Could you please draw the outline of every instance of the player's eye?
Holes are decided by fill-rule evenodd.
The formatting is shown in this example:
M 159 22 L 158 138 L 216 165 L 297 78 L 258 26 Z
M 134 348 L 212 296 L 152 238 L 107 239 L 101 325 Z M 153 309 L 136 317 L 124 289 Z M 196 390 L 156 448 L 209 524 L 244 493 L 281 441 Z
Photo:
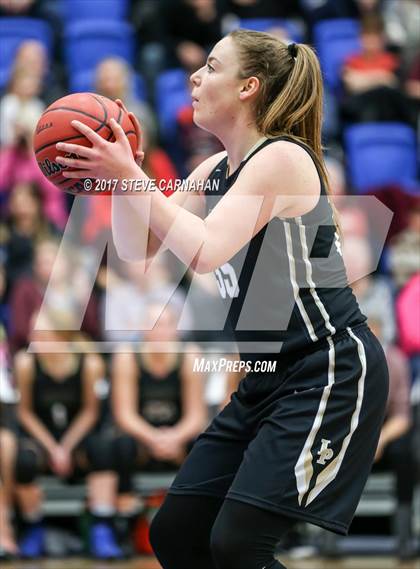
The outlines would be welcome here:
M 211 73 L 215 70 L 214 69 L 208 62 L 207 65 L 207 69 L 209 73 Z

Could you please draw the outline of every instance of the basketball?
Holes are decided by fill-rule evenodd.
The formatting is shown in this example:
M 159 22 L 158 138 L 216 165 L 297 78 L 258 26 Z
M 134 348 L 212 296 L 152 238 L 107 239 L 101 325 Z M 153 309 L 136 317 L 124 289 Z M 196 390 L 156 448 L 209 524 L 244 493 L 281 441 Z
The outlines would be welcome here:
M 84 187 L 83 180 L 65 178 L 61 173 L 66 167 L 57 163 L 55 159 L 59 155 L 74 158 L 79 157 L 61 152 L 56 149 L 56 143 L 61 142 L 68 142 L 83 146 L 92 147 L 91 142 L 71 125 L 71 120 L 77 120 L 86 124 L 107 141 L 113 142 L 115 138 L 111 129 L 107 124 L 112 117 L 122 126 L 128 138 L 134 157 L 137 147 L 137 136 L 132 122 L 127 113 L 112 100 L 94 93 L 77 93 L 60 98 L 48 107 L 41 116 L 37 124 L 34 135 L 33 144 L 35 154 L 39 167 L 46 178 L 60 189 L 72 194 L 84 193 Z

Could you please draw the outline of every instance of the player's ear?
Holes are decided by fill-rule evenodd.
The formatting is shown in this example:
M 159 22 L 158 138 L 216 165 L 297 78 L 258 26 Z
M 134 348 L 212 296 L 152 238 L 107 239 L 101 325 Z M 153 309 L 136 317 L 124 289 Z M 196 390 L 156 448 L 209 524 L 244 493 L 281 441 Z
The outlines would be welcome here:
M 258 92 L 260 86 L 260 82 L 258 78 L 253 76 L 246 79 L 242 85 L 239 95 L 241 100 L 246 100 Z

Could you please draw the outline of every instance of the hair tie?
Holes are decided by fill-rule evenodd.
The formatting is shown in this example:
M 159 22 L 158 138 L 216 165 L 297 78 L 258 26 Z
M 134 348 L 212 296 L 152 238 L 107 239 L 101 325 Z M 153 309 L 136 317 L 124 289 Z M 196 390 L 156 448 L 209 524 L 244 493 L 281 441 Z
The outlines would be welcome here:
M 296 43 L 290 43 L 287 47 L 289 55 L 293 58 L 296 58 L 297 56 L 298 51 L 298 47 Z

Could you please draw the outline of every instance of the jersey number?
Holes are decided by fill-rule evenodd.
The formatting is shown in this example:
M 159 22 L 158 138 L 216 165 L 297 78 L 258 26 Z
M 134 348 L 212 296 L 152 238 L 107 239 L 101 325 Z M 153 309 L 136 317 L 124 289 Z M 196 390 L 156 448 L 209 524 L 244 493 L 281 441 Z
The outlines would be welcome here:
M 225 299 L 227 295 L 231 298 L 237 297 L 239 294 L 239 289 L 238 280 L 234 268 L 229 263 L 225 263 L 225 264 L 215 270 L 215 273 L 218 287 L 222 298 Z

